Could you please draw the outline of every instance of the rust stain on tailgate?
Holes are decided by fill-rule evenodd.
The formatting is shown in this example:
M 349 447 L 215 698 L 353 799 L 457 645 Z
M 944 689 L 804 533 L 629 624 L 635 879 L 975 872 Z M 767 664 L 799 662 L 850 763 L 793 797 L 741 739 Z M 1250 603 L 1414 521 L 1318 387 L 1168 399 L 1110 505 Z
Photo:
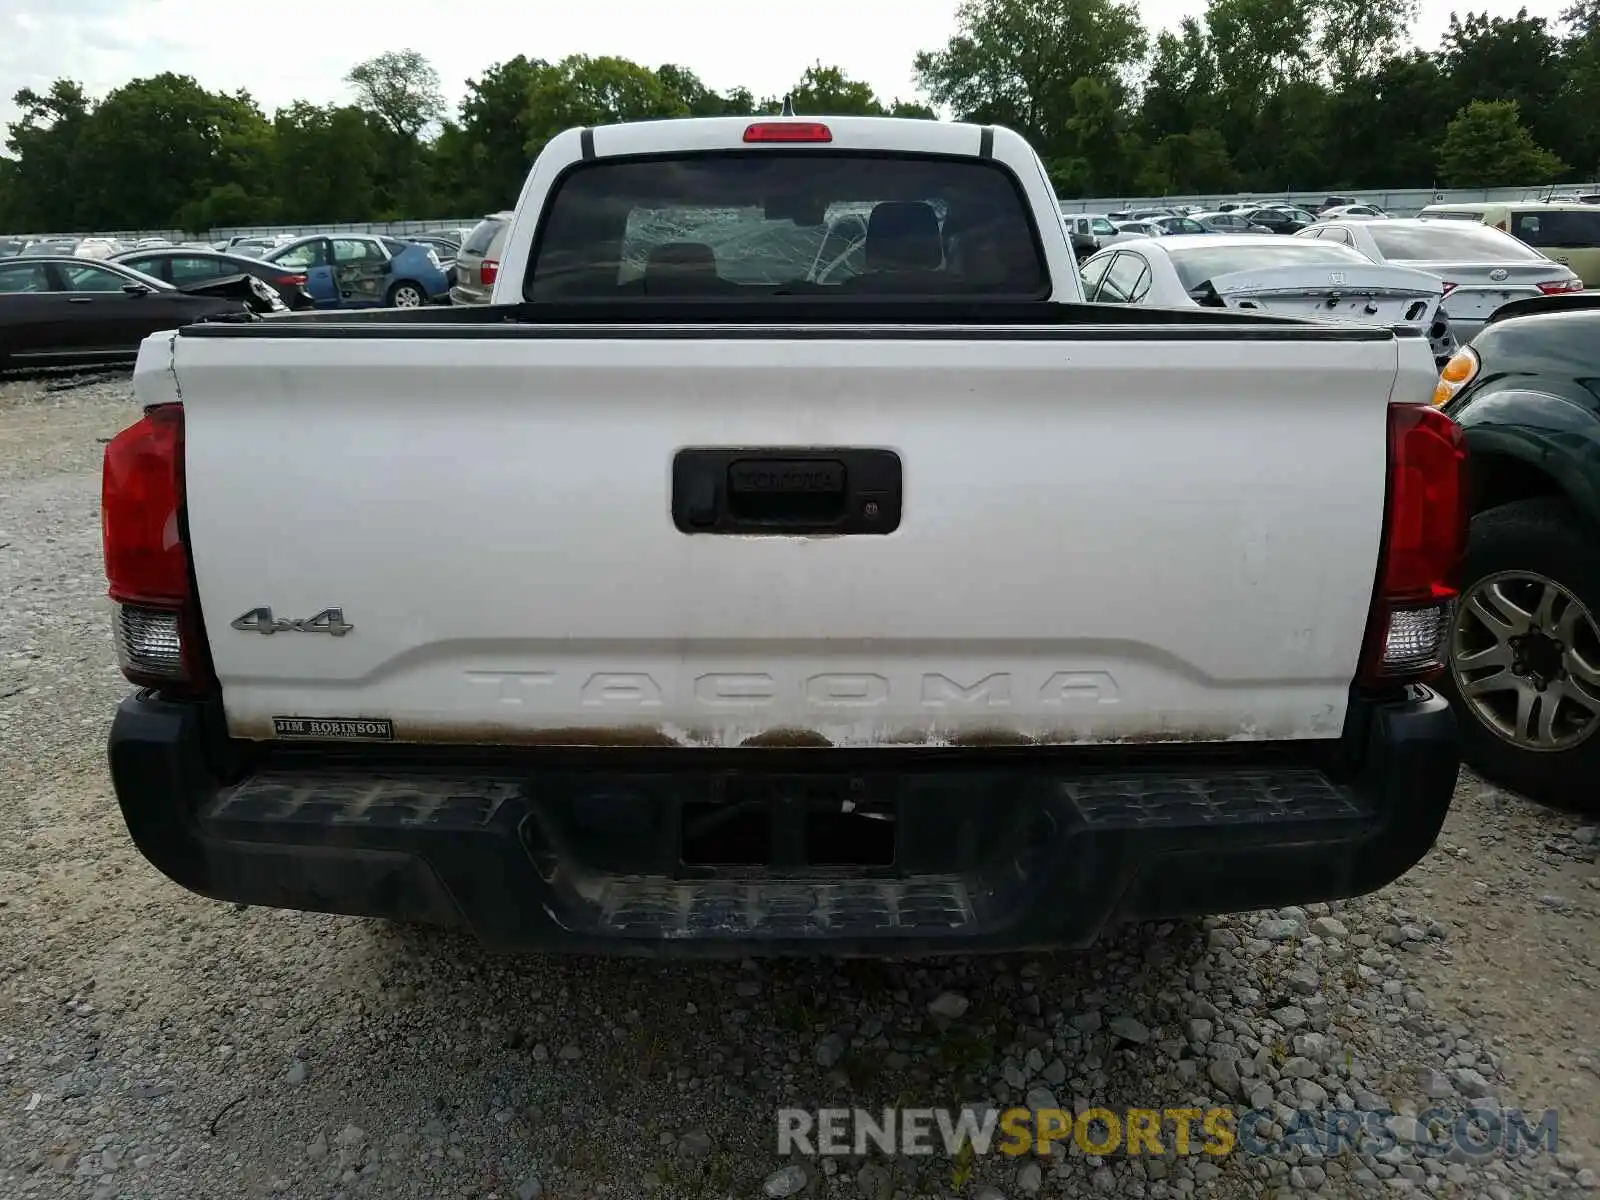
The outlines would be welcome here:
M 755 734 L 744 738 L 739 744 L 748 748 L 832 748 L 835 744 L 831 739 L 817 731 L 800 728 L 788 729 L 776 729 Z M 715 745 L 714 740 L 703 743 Z

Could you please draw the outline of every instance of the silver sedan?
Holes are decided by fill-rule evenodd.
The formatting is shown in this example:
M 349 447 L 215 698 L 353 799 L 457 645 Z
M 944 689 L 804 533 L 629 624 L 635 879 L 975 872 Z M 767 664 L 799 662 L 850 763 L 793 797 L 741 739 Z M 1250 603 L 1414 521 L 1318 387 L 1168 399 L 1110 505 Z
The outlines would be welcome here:
M 1422 270 L 1440 279 L 1444 290 L 1443 308 L 1458 339 L 1469 342 L 1498 308 L 1517 299 L 1584 290 L 1578 275 L 1507 233 L 1477 223 L 1431 218 L 1319 222 L 1294 236 L 1349 247 L 1374 262 Z

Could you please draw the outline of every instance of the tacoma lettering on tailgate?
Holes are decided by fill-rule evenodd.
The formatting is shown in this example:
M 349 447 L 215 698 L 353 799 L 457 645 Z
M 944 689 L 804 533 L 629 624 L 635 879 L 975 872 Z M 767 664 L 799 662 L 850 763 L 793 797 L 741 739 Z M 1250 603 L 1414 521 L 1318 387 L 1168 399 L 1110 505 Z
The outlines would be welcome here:
M 820 673 L 786 685 L 764 672 L 710 673 L 694 677 L 691 695 L 706 708 L 757 709 L 797 692 L 810 706 L 822 708 L 862 708 L 904 699 L 928 710 L 1006 709 L 1021 695 L 1030 695 L 1047 708 L 1119 702 L 1119 688 L 1110 674 L 1102 671 L 1056 671 L 1036 685 L 1005 672 L 990 673 L 967 683 L 935 671 L 896 680 L 874 673 Z M 576 684 L 576 698 L 585 708 L 660 708 L 667 702 L 662 686 L 645 672 L 608 672 L 579 677 L 546 670 L 504 671 L 470 670 L 465 677 L 476 686 L 493 689 L 497 703 L 512 706 L 571 698 L 570 689 Z M 914 690 L 914 698 L 901 696 L 902 690 Z

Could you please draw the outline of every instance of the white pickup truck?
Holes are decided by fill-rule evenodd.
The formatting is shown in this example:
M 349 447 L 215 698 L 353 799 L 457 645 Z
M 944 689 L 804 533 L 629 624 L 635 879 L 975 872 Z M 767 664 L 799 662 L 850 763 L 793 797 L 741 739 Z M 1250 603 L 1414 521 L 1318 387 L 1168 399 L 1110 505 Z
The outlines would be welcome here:
M 458 309 L 297 314 L 186 326 L 143 343 L 135 383 L 146 414 L 106 448 L 103 533 L 121 664 L 135 685 L 110 733 L 110 767 L 125 821 L 142 852 L 177 883 L 219 900 L 464 926 L 493 947 L 713 955 L 771 952 L 915 953 L 1086 945 L 1108 921 L 1238 910 L 1362 894 L 1401 875 L 1431 846 L 1448 808 L 1459 760 L 1452 713 L 1423 682 L 1438 670 L 1463 539 L 1460 431 L 1428 402 L 1436 379 L 1426 340 L 1389 329 L 1229 312 L 1086 305 L 1046 173 L 1025 140 L 999 127 L 884 119 L 725 118 L 571 130 L 547 145 L 522 190 L 491 305 Z

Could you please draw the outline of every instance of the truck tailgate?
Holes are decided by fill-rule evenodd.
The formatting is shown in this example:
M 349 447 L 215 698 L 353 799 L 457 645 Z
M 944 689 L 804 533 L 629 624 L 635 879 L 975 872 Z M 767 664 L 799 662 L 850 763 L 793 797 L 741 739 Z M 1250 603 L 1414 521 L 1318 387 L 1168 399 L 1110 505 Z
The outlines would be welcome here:
M 162 385 L 185 405 L 188 523 L 200 601 L 231 734 L 255 740 L 307 731 L 284 717 L 372 721 L 341 730 L 408 741 L 550 745 L 923 745 L 1320 738 L 1339 734 L 1372 595 L 1385 496 L 1386 411 L 1401 357 L 1387 332 L 1343 329 L 1108 331 L 985 329 L 907 332 L 514 329 L 455 336 L 369 328 L 360 336 L 234 336 L 226 329 L 172 338 L 172 362 L 140 361 L 145 398 Z M 732 536 L 682 533 L 672 517 L 674 455 L 685 447 L 824 447 L 892 450 L 904 475 L 899 528 L 883 536 Z M 242 616 L 260 608 L 310 627 L 263 636 Z M 351 631 L 331 638 L 308 619 L 338 608 Z

